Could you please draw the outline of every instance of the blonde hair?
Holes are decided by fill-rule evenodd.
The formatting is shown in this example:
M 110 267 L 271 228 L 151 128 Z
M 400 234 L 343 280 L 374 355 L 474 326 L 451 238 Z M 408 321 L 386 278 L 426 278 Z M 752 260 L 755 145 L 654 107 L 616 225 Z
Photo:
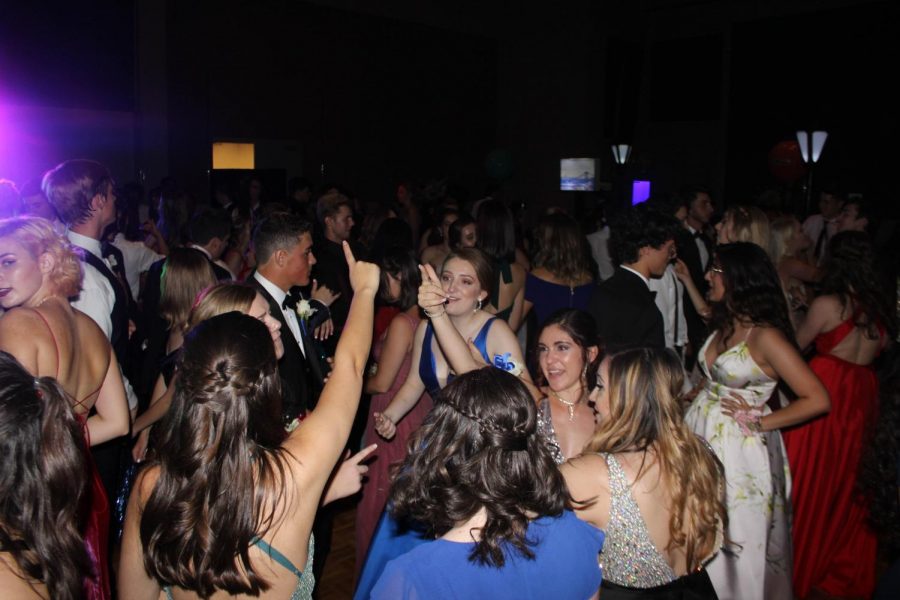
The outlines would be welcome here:
M 215 274 L 206 256 L 196 250 L 187 248 L 175 248 L 169 255 L 165 262 L 161 279 L 161 294 L 159 304 L 159 312 L 172 330 L 183 329 L 187 322 L 196 298 L 203 290 L 216 284 Z
M 789 255 L 788 246 L 795 233 L 796 227 L 799 222 L 795 217 L 789 215 L 776 218 L 771 222 L 770 229 L 770 239 L 769 254 L 773 263 L 777 266 L 781 258 Z
M 191 329 L 201 322 L 216 316 L 233 311 L 248 313 L 253 302 L 258 292 L 252 287 L 244 283 L 230 282 L 220 282 L 202 292 L 198 297 L 187 319 L 185 329 Z
M 684 379 L 683 370 L 676 356 L 666 349 L 640 348 L 623 351 L 610 357 L 608 378 L 609 414 L 588 444 L 590 452 L 617 454 L 628 451 L 654 449 L 661 472 L 672 502 L 669 526 L 670 540 L 667 549 L 683 548 L 689 571 L 700 567 L 702 559 L 714 551 L 727 519 L 726 509 L 723 502 L 724 476 L 715 455 L 685 424 L 678 398 Z
M 761 209 L 751 206 L 736 206 L 726 210 L 723 217 L 723 221 L 731 220 L 733 236 L 732 242 L 750 242 L 762 247 L 768 254 L 770 246 L 770 229 L 768 217 Z
M 23 216 L 0 221 L 0 238 L 11 237 L 24 247 L 36 260 L 43 254 L 48 253 L 55 259 L 55 266 L 47 276 L 49 285 L 52 290 L 68 298 L 78 295 L 81 289 L 83 275 L 81 261 L 76 251 L 63 236 L 57 234 L 50 222 L 40 217 Z

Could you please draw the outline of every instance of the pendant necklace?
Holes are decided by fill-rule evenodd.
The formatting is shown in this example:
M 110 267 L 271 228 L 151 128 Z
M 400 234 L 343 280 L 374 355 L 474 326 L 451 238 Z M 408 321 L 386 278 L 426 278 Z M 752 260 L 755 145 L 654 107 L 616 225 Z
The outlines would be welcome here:
M 579 401 L 568 401 L 564 399 L 556 392 L 551 390 L 551 391 L 558 401 L 567 407 L 569 421 L 575 421 L 575 407 Z

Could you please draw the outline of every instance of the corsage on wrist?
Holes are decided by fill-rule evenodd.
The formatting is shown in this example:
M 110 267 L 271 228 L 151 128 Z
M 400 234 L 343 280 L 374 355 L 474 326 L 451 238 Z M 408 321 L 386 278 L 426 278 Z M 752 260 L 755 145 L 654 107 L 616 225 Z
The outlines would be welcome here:
M 511 353 L 507 353 L 502 355 L 498 354 L 495 354 L 493 360 L 493 366 L 508 372 L 517 377 L 523 372 L 523 366 L 511 358 Z

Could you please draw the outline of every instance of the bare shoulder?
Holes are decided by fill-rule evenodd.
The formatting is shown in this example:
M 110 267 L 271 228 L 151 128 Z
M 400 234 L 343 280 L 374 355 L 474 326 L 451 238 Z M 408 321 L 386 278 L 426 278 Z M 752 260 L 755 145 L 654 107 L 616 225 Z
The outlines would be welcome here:
M 6 312 L 0 319 L 0 332 L 5 333 L 19 333 L 26 332 L 31 336 L 44 333 L 47 328 L 42 322 L 41 317 L 35 309 L 24 307 L 16 307 Z
M 576 500 L 585 499 L 578 496 L 594 496 L 608 488 L 608 471 L 605 459 L 600 455 L 592 453 L 586 453 L 566 461 L 560 468 L 572 495 Z
M 91 317 L 79 310 L 73 308 L 75 319 L 80 341 L 82 346 L 87 350 L 89 344 L 90 349 L 94 350 L 107 344 L 108 340 L 100 327 Z
M 156 485 L 160 475 L 160 468 L 156 465 L 152 465 L 141 469 L 134 481 L 132 493 L 137 494 L 137 499 L 140 506 L 144 505 L 152 493 Z

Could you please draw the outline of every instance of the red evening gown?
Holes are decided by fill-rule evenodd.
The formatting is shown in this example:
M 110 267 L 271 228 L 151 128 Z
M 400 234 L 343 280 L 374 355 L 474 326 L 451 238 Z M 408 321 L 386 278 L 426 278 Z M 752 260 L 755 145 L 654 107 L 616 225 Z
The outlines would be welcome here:
M 87 514 L 83 527 L 84 537 L 90 560 L 94 566 L 97 577 L 84 580 L 85 596 L 88 600 L 107 600 L 111 598 L 108 564 L 108 553 L 110 510 L 105 490 L 91 455 L 89 445 L 89 437 L 86 422 L 87 415 L 78 415 L 84 426 L 86 447 L 84 449 L 88 466 L 90 482 L 90 489 L 84 500 L 83 514 Z
M 868 506 L 854 491 L 864 438 L 877 413 L 878 383 L 873 367 L 848 362 L 829 353 L 855 328 L 855 315 L 830 331 L 820 334 L 815 341 L 817 354 L 810 363 L 810 367 L 823 383 L 831 398 L 830 413 L 782 433 L 793 478 L 793 504 L 794 592 L 798 598 L 805 598 L 814 587 L 834 596 L 871 597 L 875 585 L 876 536 L 868 524 Z
M 364 437 L 364 447 L 376 442 L 379 446 L 375 452 L 375 460 L 370 463 L 366 482 L 363 487 L 362 496 L 357 508 L 356 526 L 356 571 L 358 575 L 364 563 L 373 534 L 387 502 L 390 486 L 390 466 L 406 457 L 406 445 L 409 437 L 419 426 L 432 407 L 432 399 L 426 391 L 413 408 L 397 425 L 395 436 L 389 441 L 380 437 L 375 430 L 373 413 L 385 410 L 408 376 L 411 366 L 412 355 L 410 351 L 405 357 L 390 389 L 386 392 L 372 397 Z M 376 343 L 373 352 L 376 362 L 379 360 L 386 336 L 382 334 Z M 396 318 L 405 319 L 414 332 L 420 320 L 401 312 Z

